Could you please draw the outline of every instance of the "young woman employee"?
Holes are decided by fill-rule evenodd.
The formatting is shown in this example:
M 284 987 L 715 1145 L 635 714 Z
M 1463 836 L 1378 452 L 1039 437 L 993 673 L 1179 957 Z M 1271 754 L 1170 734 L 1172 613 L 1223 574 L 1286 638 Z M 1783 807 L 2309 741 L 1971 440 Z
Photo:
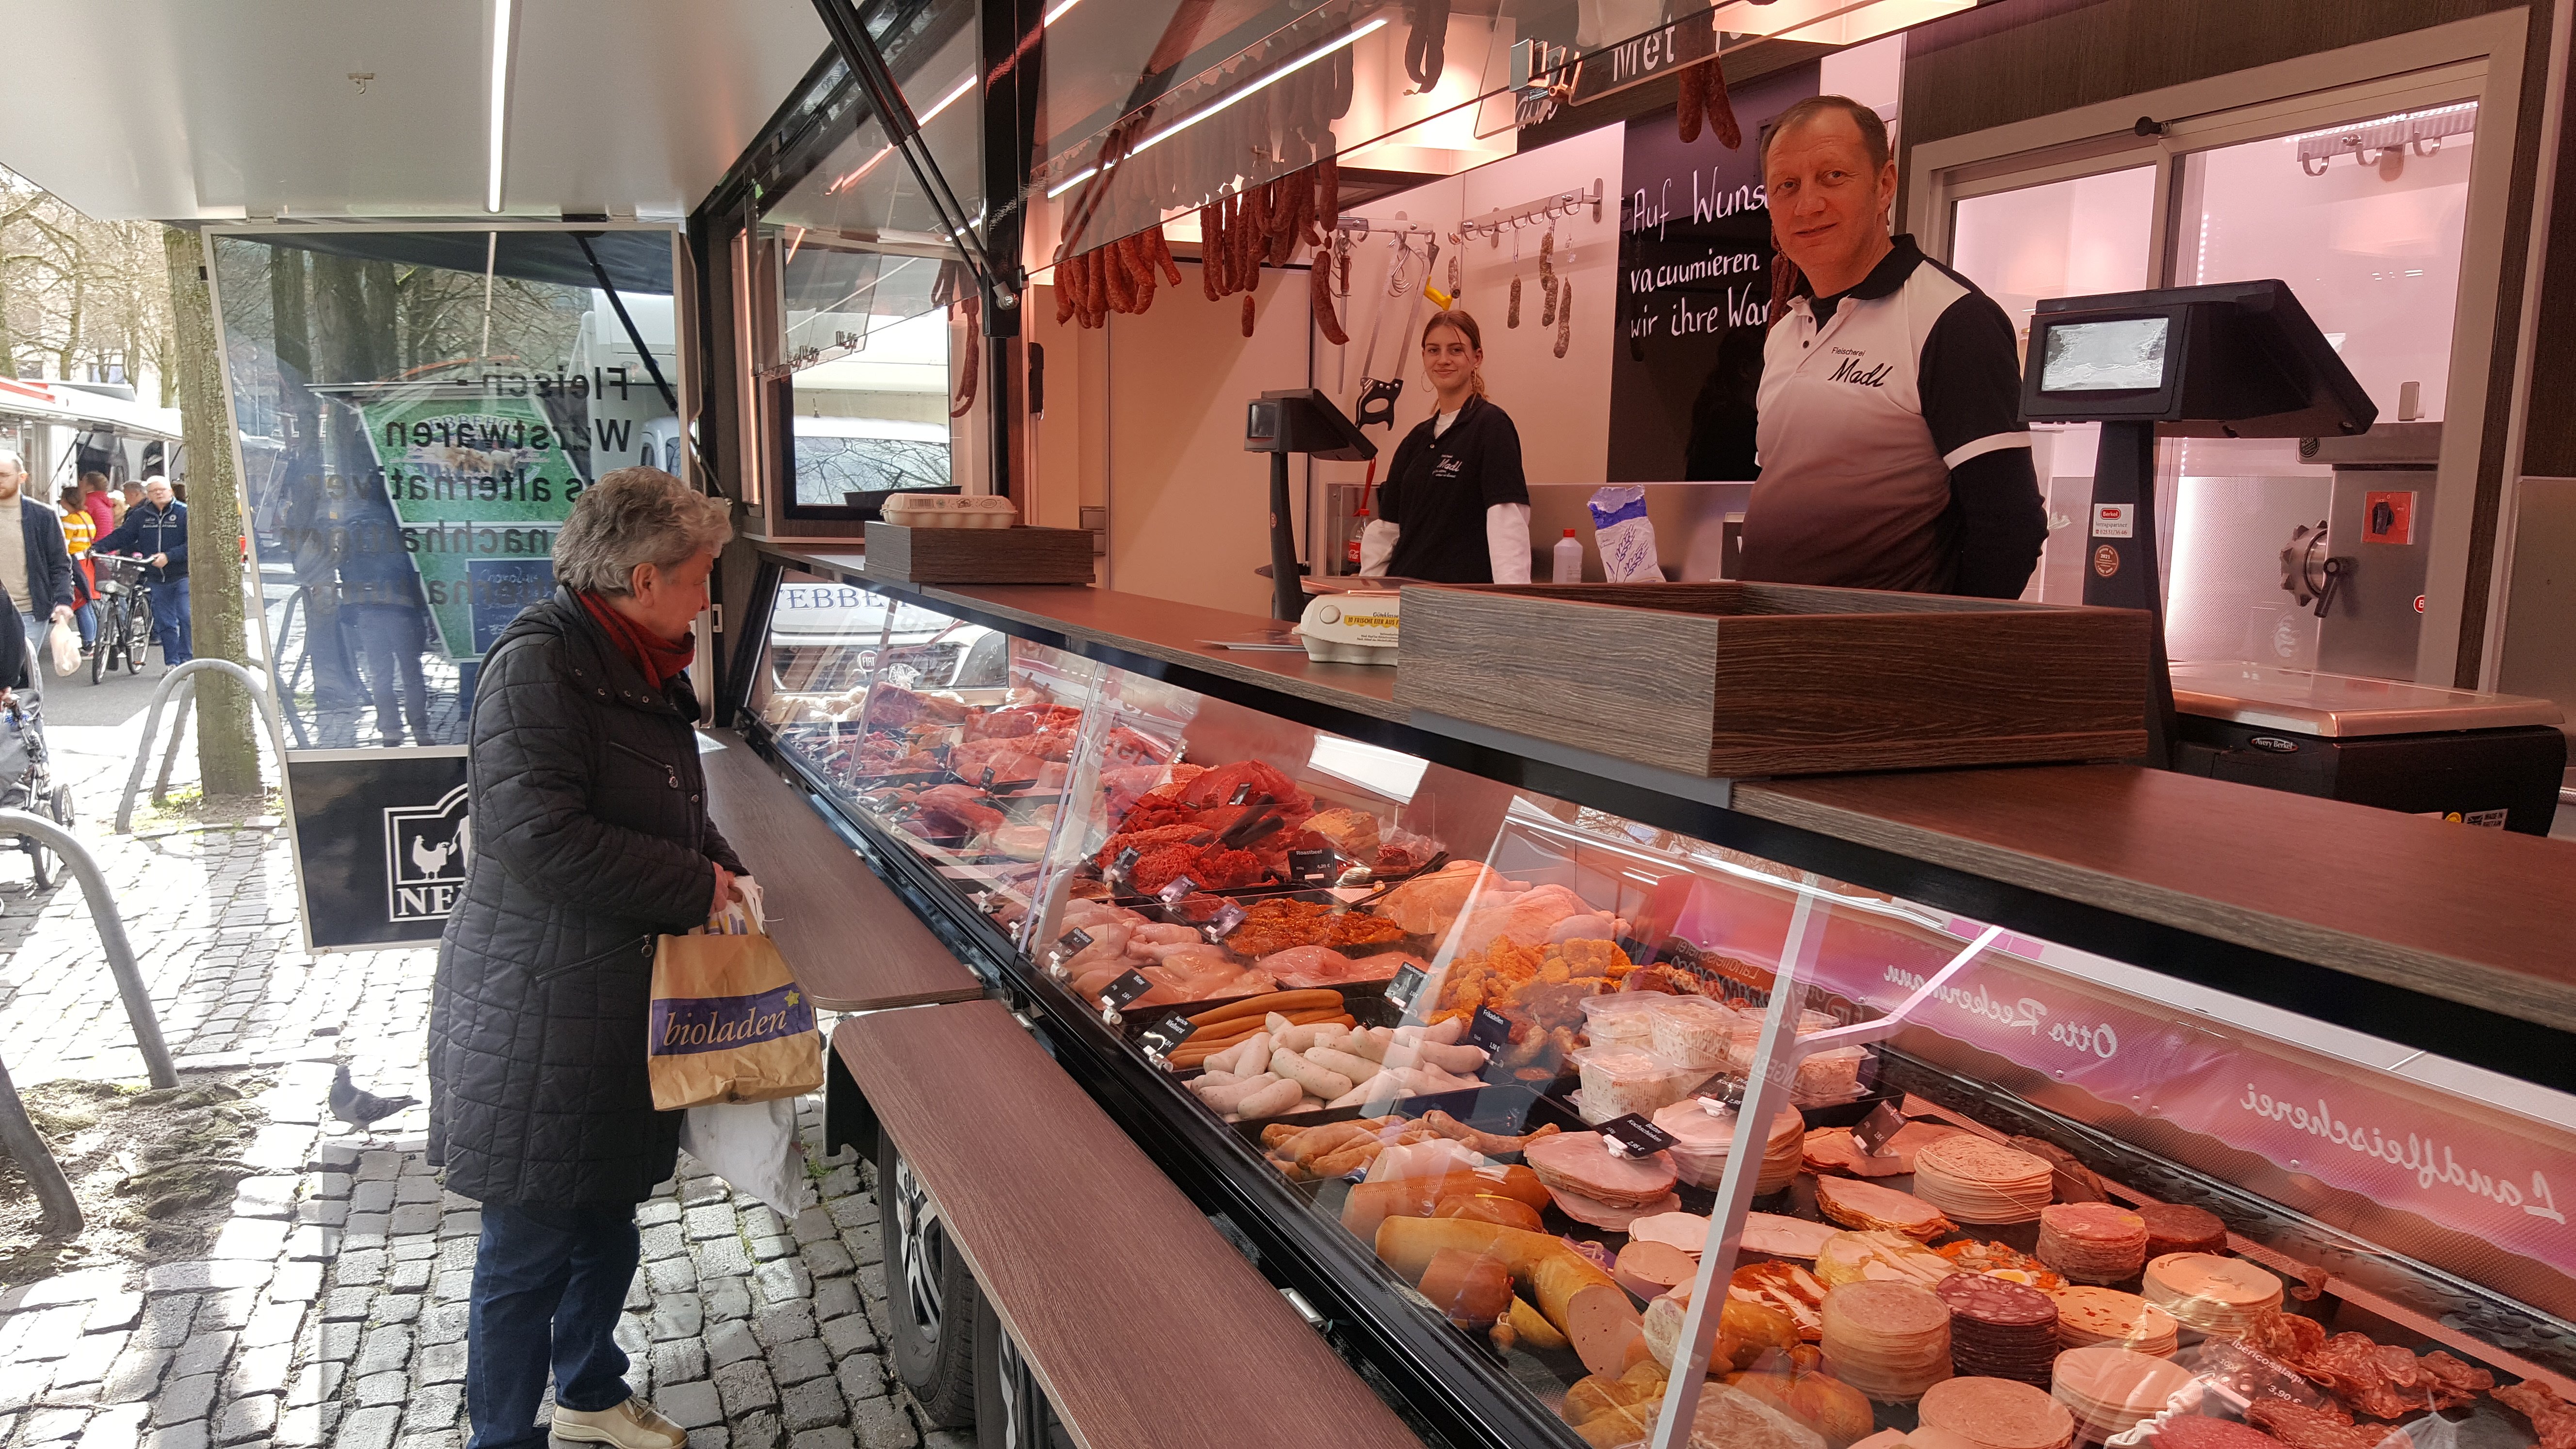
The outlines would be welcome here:
M 1508 414 L 1486 399 L 1481 367 L 1481 331 L 1471 315 L 1455 309 L 1441 312 L 1426 325 L 1422 340 L 1425 369 L 1436 395 L 1434 415 L 1413 429 L 1397 448 L 1378 493 L 1378 516 L 1363 529 L 1361 574 L 1450 583 L 1527 583 L 1530 579 L 1529 501 L 1517 432 Z

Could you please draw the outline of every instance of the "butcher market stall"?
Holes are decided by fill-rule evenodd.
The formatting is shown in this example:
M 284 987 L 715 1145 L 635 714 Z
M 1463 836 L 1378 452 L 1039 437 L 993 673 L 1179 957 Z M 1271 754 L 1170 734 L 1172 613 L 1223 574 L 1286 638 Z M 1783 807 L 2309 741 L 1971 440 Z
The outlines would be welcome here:
M 2563 924 L 2576 910 L 2565 845 L 2107 764 L 1697 781 L 1532 736 L 1525 750 L 1398 699 L 1395 672 L 1229 648 L 1262 620 L 1079 587 L 912 587 L 870 578 L 857 557 L 762 549 L 759 597 L 818 582 L 868 594 L 877 634 L 818 652 L 808 618 L 739 671 L 742 740 L 853 845 L 832 868 L 876 876 L 955 949 L 993 1001 L 870 1014 L 841 1030 L 832 1134 L 881 1152 L 889 1284 L 939 1279 L 896 1324 L 894 1354 L 924 1402 L 951 1404 L 963 1363 L 1020 1363 L 1083 1443 L 1108 1343 L 1032 1317 L 1033 1243 L 1115 1243 L 1065 1268 L 1112 1296 L 1183 1293 L 1078 1163 L 1032 1171 L 1029 1123 L 997 1120 L 1057 1073 L 1080 1096 L 1023 1110 L 1115 1124 L 1146 1196 L 1177 1189 L 1282 1296 L 1231 1270 L 1210 1283 L 1266 1324 L 1289 1302 L 1426 1442 L 1488 1445 L 1743 1442 L 1836 1449 L 1889 1432 L 2003 1445 L 2222 1438 L 2248 1449 L 2374 1446 L 2392 1432 L 2502 1446 L 2557 1442 L 2576 1413 L 2576 1254 L 2553 1198 L 2576 1156 L 2566 1032 L 2576 1010 Z M 1270 1366 L 1220 1345 L 1190 1350 L 1207 1401 L 1274 1404 Z M 1038 1046 L 1004 1081 L 955 1080 L 958 1033 Z M 1306 1442 L 1255 1410 L 1232 1418 L 1249 1442 Z

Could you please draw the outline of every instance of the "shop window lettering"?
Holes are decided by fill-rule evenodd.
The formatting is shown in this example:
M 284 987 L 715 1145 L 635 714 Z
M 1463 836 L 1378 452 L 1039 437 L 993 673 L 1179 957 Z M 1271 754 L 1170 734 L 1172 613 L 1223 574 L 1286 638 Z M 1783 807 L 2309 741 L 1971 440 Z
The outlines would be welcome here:
M 1690 173 L 1689 223 L 1707 223 L 1767 207 L 1767 194 L 1763 185 L 1756 183 L 1725 187 L 1718 183 L 1714 169 Z M 1637 235 L 1653 229 L 1659 242 L 1665 239 L 1665 227 L 1684 218 L 1677 214 L 1673 178 L 1662 180 L 1651 202 L 1647 190 L 1638 189 L 1625 209 L 1628 231 Z
M 2460 1164 L 2451 1148 L 2437 1144 L 2410 1131 L 2402 1145 L 2375 1125 L 2365 1130 L 2336 1117 L 2328 1102 L 2320 1097 L 2313 1112 L 2302 1105 L 2266 1094 L 2249 1081 L 2240 1109 L 2413 1173 L 2421 1189 L 2448 1184 L 2488 1200 L 2564 1226 L 2566 1218 L 2556 1207 L 2544 1174 L 2534 1169 L 2528 1196 L 2515 1183 Z
M 1972 990 L 1962 985 L 1947 985 L 1935 993 L 1936 1002 L 2003 1027 L 2037 1036 L 2044 1034 L 2054 1043 L 2108 1062 L 2116 1057 L 2120 1043 L 2115 1029 L 2106 1023 L 2090 1025 L 2072 1021 L 2043 1022 L 2052 1014 L 2046 1003 L 2028 996 L 2011 1001 L 1991 995 L 1982 984 Z M 1884 968 L 1882 980 L 1907 992 L 1921 988 L 1926 977 L 1891 965 Z

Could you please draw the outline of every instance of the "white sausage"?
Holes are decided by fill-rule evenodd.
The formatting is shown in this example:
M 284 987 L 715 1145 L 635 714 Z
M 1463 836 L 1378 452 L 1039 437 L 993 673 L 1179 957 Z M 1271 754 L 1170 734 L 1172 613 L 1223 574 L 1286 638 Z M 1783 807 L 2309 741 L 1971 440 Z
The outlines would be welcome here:
M 1306 1050 L 1305 1056 L 1310 1063 L 1341 1074 L 1356 1083 L 1365 1081 L 1376 1075 L 1380 1069 L 1379 1064 L 1350 1052 L 1327 1046 L 1316 1046 Z
M 1268 1073 L 1202 1091 L 1199 1095 L 1203 1103 L 1218 1112 L 1241 1111 L 1248 1100 L 1269 1093 L 1269 1089 L 1281 1084 L 1279 1078 Z M 1260 1112 L 1247 1115 L 1267 1115 Z
M 1241 1100 L 1236 1109 L 1240 1118 L 1256 1118 L 1280 1115 L 1295 1109 L 1304 1098 L 1304 1089 L 1293 1081 L 1275 1080 L 1263 1086 Z
M 1282 1048 L 1273 1052 L 1270 1061 L 1270 1069 L 1282 1078 L 1300 1083 L 1321 1098 L 1328 1101 L 1347 1094 L 1355 1085 L 1348 1077 L 1314 1063 L 1292 1050 Z

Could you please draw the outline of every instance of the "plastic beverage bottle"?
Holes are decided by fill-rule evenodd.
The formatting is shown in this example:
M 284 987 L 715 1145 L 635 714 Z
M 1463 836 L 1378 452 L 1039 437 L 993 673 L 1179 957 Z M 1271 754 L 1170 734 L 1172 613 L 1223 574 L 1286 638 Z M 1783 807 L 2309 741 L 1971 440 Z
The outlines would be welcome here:
M 1583 549 L 1574 529 L 1568 528 L 1553 549 L 1552 582 L 1557 584 L 1578 583 L 1583 579 Z

